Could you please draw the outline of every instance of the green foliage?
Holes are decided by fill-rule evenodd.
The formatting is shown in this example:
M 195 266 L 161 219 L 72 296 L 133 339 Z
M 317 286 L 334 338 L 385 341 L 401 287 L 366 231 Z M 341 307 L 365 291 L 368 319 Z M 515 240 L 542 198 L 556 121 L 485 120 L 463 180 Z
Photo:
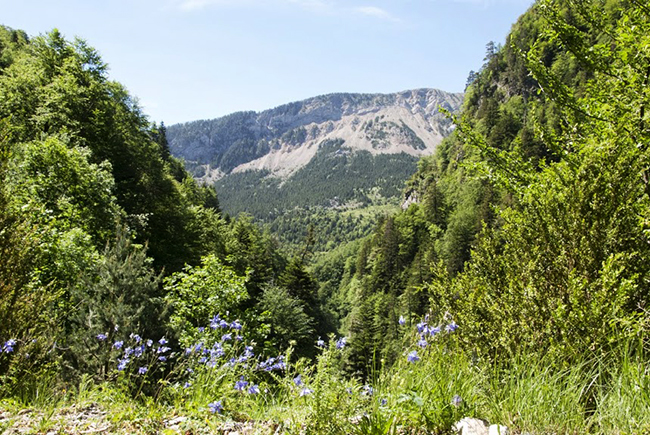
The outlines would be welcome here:
M 188 266 L 181 272 L 176 273 L 165 279 L 165 285 L 166 297 L 171 309 L 170 325 L 178 336 L 184 345 L 189 345 L 197 336 L 198 332 L 197 328 L 205 326 L 215 315 L 223 315 L 228 313 L 230 317 L 244 319 L 244 314 L 241 310 L 241 306 L 249 297 L 245 287 L 246 277 L 240 276 L 231 268 L 222 264 L 215 256 L 210 255 L 204 258 L 201 266 L 196 267 Z

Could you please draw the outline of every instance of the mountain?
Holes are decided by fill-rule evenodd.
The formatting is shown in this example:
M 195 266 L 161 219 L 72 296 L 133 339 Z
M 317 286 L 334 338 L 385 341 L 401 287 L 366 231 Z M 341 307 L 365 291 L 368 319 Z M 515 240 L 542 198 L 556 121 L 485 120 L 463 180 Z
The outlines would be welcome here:
M 372 155 L 405 153 L 414 156 L 430 154 L 438 143 L 451 132 L 451 122 L 438 110 L 439 106 L 453 112 L 459 108 L 462 101 L 462 94 L 454 94 L 432 89 L 421 89 L 391 94 L 330 94 L 284 105 L 261 112 L 240 112 L 212 120 L 202 120 L 170 126 L 167 133 L 172 153 L 184 159 L 197 178 L 212 182 L 230 173 L 248 170 L 267 170 L 276 176 L 287 177 L 308 163 L 315 156 L 322 142 L 340 139 L 345 140 L 345 148 L 369 151 Z
M 309 225 L 314 226 L 316 250 L 326 250 L 328 245 L 346 242 L 368 234 L 380 215 L 398 207 L 399 198 L 405 182 L 416 169 L 418 159 L 424 155 L 430 155 L 441 140 L 453 131 L 452 123 L 439 107 L 451 112 L 458 111 L 464 96 L 432 89 L 419 89 L 390 94 L 330 94 L 284 105 L 262 112 L 242 112 L 211 120 L 203 120 L 169 126 L 167 133 L 171 152 L 185 161 L 186 167 L 199 180 L 216 187 L 223 210 L 231 214 L 246 212 L 269 224 L 285 243 L 302 244 Z

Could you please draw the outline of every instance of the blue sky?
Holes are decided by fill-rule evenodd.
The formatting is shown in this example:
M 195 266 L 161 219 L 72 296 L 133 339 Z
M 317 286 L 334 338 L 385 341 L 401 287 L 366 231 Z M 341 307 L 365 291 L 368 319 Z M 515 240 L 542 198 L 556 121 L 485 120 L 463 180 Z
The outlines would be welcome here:
M 109 65 L 111 79 L 121 82 L 136 97 L 152 121 L 172 123 L 219 117 L 240 110 L 263 110 L 289 102 L 331 92 L 390 92 L 427 87 L 456 92 L 462 92 L 469 71 L 480 69 L 488 40 L 503 43 L 512 23 L 532 4 L 532 0 L 56 0 L 0 0 L 0 23 L 35 36 L 57 27 L 69 40 L 78 35 L 96 48 Z

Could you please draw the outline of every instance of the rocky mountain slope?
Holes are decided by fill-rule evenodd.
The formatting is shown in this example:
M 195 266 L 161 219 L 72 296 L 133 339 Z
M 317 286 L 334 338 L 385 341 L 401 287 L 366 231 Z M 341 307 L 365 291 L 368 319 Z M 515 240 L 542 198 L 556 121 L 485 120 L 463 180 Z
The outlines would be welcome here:
M 452 129 L 451 123 L 438 107 L 454 112 L 462 104 L 462 94 L 449 93 L 433 89 L 419 89 L 390 94 L 330 94 L 284 105 L 262 112 L 239 112 L 215 120 L 202 120 L 170 126 L 167 132 L 172 153 L 184 159 L 197 178 L 211 183 L 227 174 L 251 170 L 266 170 L 272 175 L 286 178 L 310 162 L 322 143 L 334 140 L 344 140 L 344 148 L 369 152 L 373 155 L 404 153 L 413 156 L 431 154 L 434 148 Z

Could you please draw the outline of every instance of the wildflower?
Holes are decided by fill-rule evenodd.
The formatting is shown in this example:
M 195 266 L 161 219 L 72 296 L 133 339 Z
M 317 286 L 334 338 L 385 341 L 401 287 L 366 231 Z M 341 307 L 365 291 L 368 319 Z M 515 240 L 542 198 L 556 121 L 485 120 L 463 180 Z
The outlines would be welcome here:
M 124 356 L 127 357 L 133 354 L 134 353 L 134 349 L 130 347 L 127 347 L 124 352 Z
M 408 362 L 412 362 L 410 363 L 416 362 L 420 360 L 419 356 L 417 355 L 417 351 L 413 350 L 415 351 L 410 352 L 407 357 Z
M 216 401 L 218 402 L 209 403 L 208 406 L 209 407 L 211 412 L 214 413 L 221 413 L 222 409 L 223 409 L 222 406 L 221 401 Z
M 164 346 L 164 345 L 168 343 L 168 342 L 165 337 L 164 337 L 159 340 L 159 344 Z
M 452 399 L 452 400 L 451 404 L 456 407 L 458 407 L 462 402 L 462 398 L 458 395 L 454 395 Z
M 207 357 L 202 357 L 199 359 L 199 363 L 204 363 L 209 360 L 208 359 Z
M 354 394 L 353 393 L 353 392 L 352 388 L 346 388 L 347 393 L 350 395 Z
M 185 389 L 190 387 L 192 384 L 189 382 L 185 382 L 184 387 Z
M 107 339 L 107 335 L 102 333 L 101 333 L 96 336 L 96 338 L 100 341 L 105 341 Z
M 134 340 L 137 343 L 141 343 L 139 342 L 143 339 L 137 334 L 132 334 L 134 333 L 130 334 L 130 338 Z
M 423 348 L 427 347 L 428 343 L 427 342 L 424 338 L 421 338 L 417 343 L 418 346 L 422 348 Z
M 243 391 L 248 385 L 249 384 L 248 381 L 245 381 L 244 376 L 241 376 L 239 381 L 236 382 L 234 388 L 239 391 Z
M 446 331 L 449 332 L 454 332 L 457 328 L 458 330 L 458 325 L 453 321 L 451 323 L 446 326 Z
M 388 402 L 387 399 L 383 398 L 382 398 L 380 402 L 381 407 L 382 406 L 386 406 Z
M 237 330 L 241 330 L 242 329 L 242 325 L 240 324 L 238 320 L 236 320 L 230 324 L 230 328 Z
M 421 333 L 425 330 L 427 326 L 426 321 L 425 323 L 424 321 L 417 324 L 417 329 L 419 333 Z
M 225 329 L 229 327 L 229 323 L 222 319 L 219 323 L 219 327 Z
M 303 385 L 301 378 L 301 376 L 299 373 L 293 380 L 294 384 L 299 387 Z
M 118 359 L 118 365 L 117 367 L 118 371 L 123 371 L 127 366 L 129 362 L 129 360 L 128 358 L 124 358 L 122 359 Z
M 313 393 L 313 390 L 308 388 L 303 388 L 300 393 L 299 395 L 300 397 L 309 395 Z
M 148 368 L 146 367 L 140 367 L 138 371 L 139 374 L 142 375 L 146 374 L 148 370 Z
M 16 344 L 16 340 L 14 339 L 9 339 L 4 343 L 3 350 L 6 353 L 10 353 L 14 351 L 14 347 Z
M 317 346 L 320 347 L 324 347 L 325 345 L 324 339 L 323 341 L 319 336 L 319 338 L 316 343 Z
M 228 333 L 226 334 L 225 334 L 221 337 L 221 341 L 227 341 L 232 339 L 232 334 Z
M 121 349 L 123 346 L 123 341 L 116 341 L 113 346 L 113 347 L 117 349 Z
M 398 322 L 401 326 L 405 325 L 406 321 L 403 315 L 400 315 Z
M 199 327 L 197 328 L 199 333 L 203 333 L 205 330 L 205 328 L 203 327 Z
M 258 385 L 254 384 L 248 389 L 248 393 L 251 394 L 257 394 L 259 393 L 259 389 Z
M 135 357 L 139 357 L 142 356 L 142 355 L 146 349 L 144 345 L 143 345 L 136 347 L 134 350 L 134 355 Z
M 148 347 L 151 347 L 153 345 L 153 341 L 150 339 L 148 339 L 146 343 L 147 348 Z
M 164 346 L 157 348 L 157 353 L 163 353 L 163 354 L 171 350 L 171 348 Z
M 427 332 L 430 336 L 434 336 L 442 331 L 440 327 L 429 327 L 427 331 Z
M 216 315 L 211 319 L 210 324 L 210 328 L 213 329 L 213 330 L 218 328 L 221 319 L 220 319 L 219 315 Z
M 364 390 L 364 394 L 369 395 L 367 396 L 372 396 L 374 393 L 374 388 L 368 385 L 364 385 L 363 390 Z
M 242 340 L 243 342 L 243 336 L 239 335 L 236 335 L 235 338 L 236 340 L 241 342 Z
M 343 349 L 347 343 L 347 338 L 345 337 L 341 337 L 336 343 L 336 348 L 339 349 Z
M 162 356 L 158 357 L 158 360 L 162 362 L 166 362 L 167 361 L 167 357 L 165 356 Z

